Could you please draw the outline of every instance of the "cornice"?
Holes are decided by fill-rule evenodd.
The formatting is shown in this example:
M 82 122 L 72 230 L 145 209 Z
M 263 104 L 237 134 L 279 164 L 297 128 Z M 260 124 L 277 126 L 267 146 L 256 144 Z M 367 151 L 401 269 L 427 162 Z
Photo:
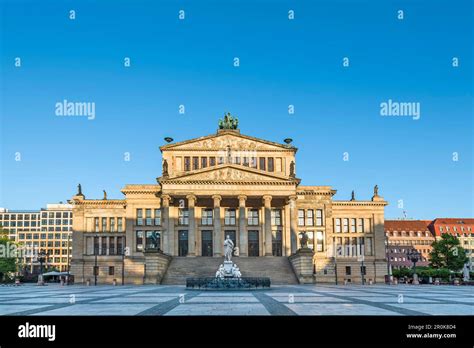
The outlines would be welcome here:
M 388 205 L 388 202 L 384 201 L 333 201 L 332 204 L 334 206 L 384 206 Z
M 120 206 L 124 207 L 127 205 L 126 200 L 94 200 L 89 199 L 85 200 L 78 200 L 72 201 L 73 206 L 74 205 L 83 206 Z
M 257 185 L 262 186 L 269 185 L 276 186 L 274 185 L 281 186 L 292 186 L 297 185 L 297 181 L 226 181 L 204 180 L 191 180 L 187 181 L 179 180 L 168 179 L 158 178 L 161 184 L 167 184 L 190 185 L 223 185 Z

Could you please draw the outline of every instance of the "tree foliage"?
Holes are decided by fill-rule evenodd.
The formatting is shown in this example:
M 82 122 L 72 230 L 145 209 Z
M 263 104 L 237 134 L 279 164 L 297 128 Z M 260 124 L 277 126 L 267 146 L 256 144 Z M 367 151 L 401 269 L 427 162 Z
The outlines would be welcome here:
M 8 236 L 8 232 L 4 229 L 0 227 L 0 281 L 3 281 L 6 276 L 17 270 L 17 259 L 14 255 L 10 255 L 11 247 L 15 243 L 9 240 Z
M 447 269 L 451 271 L 457 272 L 463 269 L 464 265 L 468 260 L 466 255 L 466 251 L 461 247 L 459 239 L 452 235 L 446 233 L 441 235 L 441 240 L 433 242 L 432 246 L 432 250 L 430 254 L 430 266 L 434 268 L 442 268 Z

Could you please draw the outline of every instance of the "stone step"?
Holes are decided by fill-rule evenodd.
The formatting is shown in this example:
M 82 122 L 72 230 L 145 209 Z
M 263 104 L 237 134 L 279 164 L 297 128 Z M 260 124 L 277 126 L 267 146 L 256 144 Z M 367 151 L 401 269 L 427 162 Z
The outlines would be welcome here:
M 297 284 L 298 282 L 291 265 L 287 257 L 234 257 L 232 261 L 238 265 L 243 277 L 270 277 L 272 284 Z M 179 284 L 184 285 L 187 277 L 213 277 L 219 266 L 223 261 L 223 257 L 173 257 L 173 258 L 163 279 L 162 284 Z

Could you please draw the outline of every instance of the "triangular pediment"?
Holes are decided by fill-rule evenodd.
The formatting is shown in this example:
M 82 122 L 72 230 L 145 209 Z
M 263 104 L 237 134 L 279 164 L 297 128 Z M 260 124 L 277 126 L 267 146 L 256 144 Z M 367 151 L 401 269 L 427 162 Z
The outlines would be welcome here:
M 300 179 L 293 179 L 267 173 L 252 168 L 229 164 L 225 164 L 218 166 L 204 169 L 194 172 L 170 178 L 159 178 L 159 182 L 170 182 L 168 181 L 186 183 L 199 181 L 206 182 L 268 182 L 294 183 L 298 183 Z
M 232 150 L 247 151 L 259 151 L 257 150 L 274 151 L 297 151 L 294 147 L 240 134 L 239 132 L 230 130 L 228 131 L 221 131 L 216 134 L 188 140 L 167 145 L 160 147 L 161 151 L 200 150 L 226 150 L 229 146 Z

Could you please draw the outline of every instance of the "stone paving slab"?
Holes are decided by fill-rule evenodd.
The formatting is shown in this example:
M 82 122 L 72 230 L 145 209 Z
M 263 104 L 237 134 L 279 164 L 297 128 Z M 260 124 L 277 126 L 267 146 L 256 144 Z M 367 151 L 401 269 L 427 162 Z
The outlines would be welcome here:
M 420 311 L 429 315 L 470 315 L 470 316 L 474 315 L 474 307 L 468 305 L 458 304 L 443 304 L 437 303 L 436 305 L 426 304 L 396 304 L 392 305 L 397 307 L 411 309 L 415 310 Z
M 387 310 L 378 308 L 363 304 L 350 304 L 344 303 L 342 304 L 286 304 L 286 306 L 299 315 L 385 315 L 389 316 L 401 314 Z
M 100 306 L 92 306 L 89 304 L 77 304 L 69 306 L 51 310 L 33 314 L 34 315 L 48 316 L 50 315 L 54 316 L 71 315 L 82 316 L 119 315 L 123 316 L 130 315 L 134 315 L 147 309 L 151 307 L 151 304 L 100 304 Z
M 230 308 L 228 304 L 183 304 L 176 307 L 164 315 L 171 315 L 175 316 L 180 315 L 193 315 L 216 316 L 222 315 L 226 316 L 230 316 L 261 315 L 269 315 L 269 313 L 262 304 L 257 304 L 254 303 L 250 304 L 233 304 Z
M 8 304 L 4 305 L 0 305 L 0 315 L 9 315 L 17 312 L 31 310 L 42 308 L 46 308 L 48 306 L 36 305 L 25 305 Z
M 141 303 L 148 303 L 152 304 L 156 303 L 165 302 L 179 297 L 177 296 L 164 296 L 149 298 L 145 297 L 141 296 L 143 297 L 126 297 L 112 298 L 94 301 L 94 303 L 113 303 L 120 304 Z
M 280 285 L 264 291 L 188 291 L 182 286 L 129 285 L 121 286 L 68 286 L 50 285 L 46 287 L 28 285 L 19 287 L 0 287 L 0 315 L 474 315 L 474 287 L 469 287 L 410 285 L 389 286 L 383 285 L 364 286 L 358 285 L 343 286 L 329 285 Z M 69 303 L 72 294 L 75 298 L 76 303 Z M 398 303 L 399 295 L 403 295 L 403 303 Z M 293 297 L 294 303 L 290 303 L 290 293 Z
M 259 303 L 259 301 L 253 296 L 218 296 L 214 297 L 206 296 L 202 296 L 198 296 L 193 298 L 185 302 L 190 303 L 253 303 Z
M 293 301 L 296 303 L 335 303 L 350 302 L 350 300 L 346 300 L 332 297 L 321 296 L 317 297 L 302 296 L 294 294 Z M 290 299 L 289 296 L 270 296 L 274 299 L 279 302 L 284 303 L 289 303 Z

